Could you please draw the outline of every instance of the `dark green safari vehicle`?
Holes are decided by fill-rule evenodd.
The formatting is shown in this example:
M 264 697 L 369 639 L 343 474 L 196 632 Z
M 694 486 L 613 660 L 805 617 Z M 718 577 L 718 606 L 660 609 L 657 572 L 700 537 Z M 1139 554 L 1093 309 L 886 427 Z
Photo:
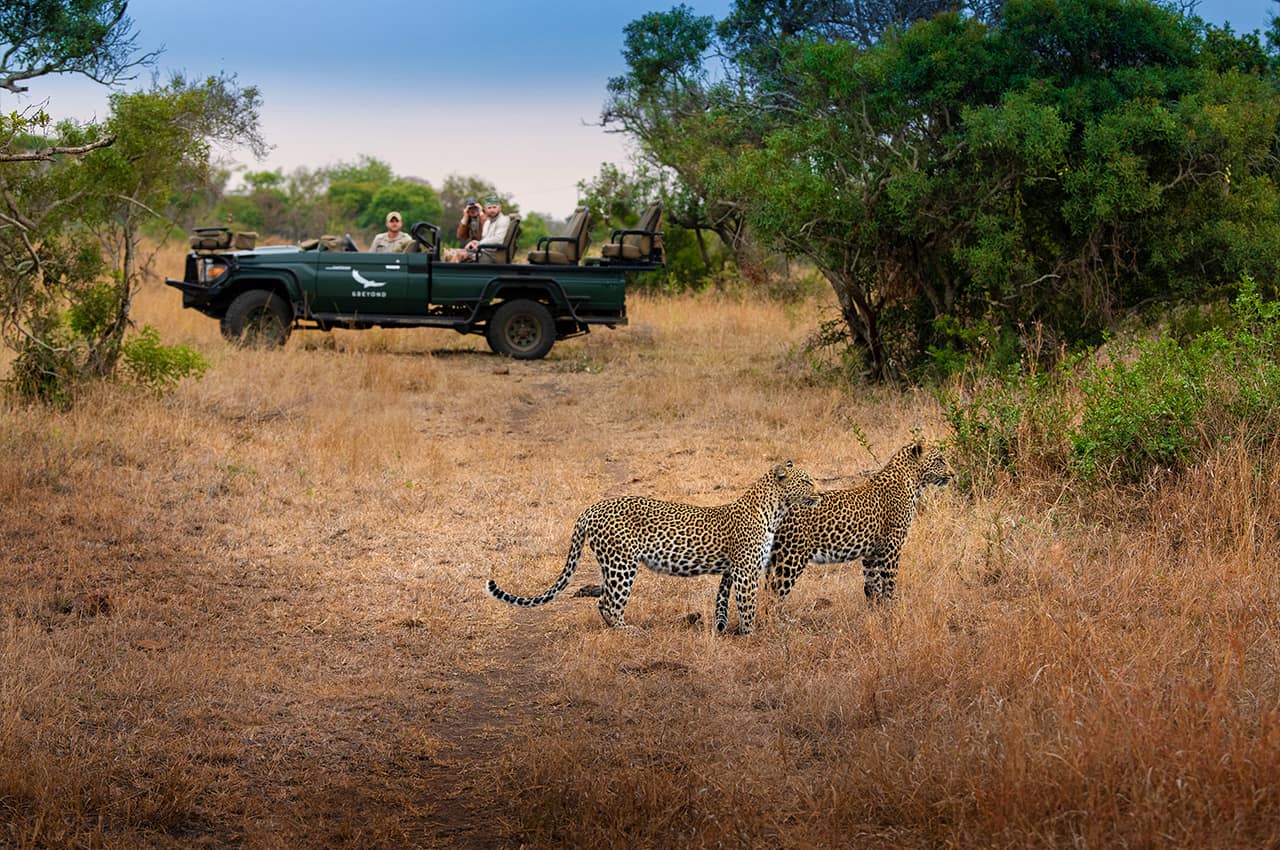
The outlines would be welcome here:
M 555 341 L 589 332 L 594 327 L 627 324 L 625 292 L 628 275 L 660 267 L 662 248 L 657 216 L 646 215 L 641 229 L 615 231 L 600 257 L 584 258 L 590 215 L 579 209 L 563 237 L 543 237 L 525 262 L 512 262 L 520 221 L 513 215 L 505 243 L 482 246 L 484 262 L 442 262 L 438 226 L 422 221 L 409 228 L 413 241 L 404 253 L 371 253 L 358 250 L 352 239 L 321 238 L 295 246 L 256 246 L 256 234 L 234 234 L 223 228 L 198 228 L 193 235 L 183 278 L 165 281 L 183 292 L 183 306 L 220 320 L 223 336 L 241 343 L 283 345 L 293 329 L 437 327 L 484 335 L 494 352 L 520 359 L 544 358 Z

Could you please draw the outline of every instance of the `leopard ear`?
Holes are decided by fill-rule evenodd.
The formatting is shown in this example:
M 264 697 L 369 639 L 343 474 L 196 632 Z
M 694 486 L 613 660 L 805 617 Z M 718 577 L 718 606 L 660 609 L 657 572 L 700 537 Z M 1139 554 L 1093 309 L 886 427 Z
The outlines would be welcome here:
M 912 457 L 918 458 L 922 456 L 924 447 L 922 442 L 916 441 L 910 448 L 910 453 Z
M 774 474 L 778 480 L 782 480 L 786 478 L 789 470 L 793 465 L 789 459 L 785 464 L 779 464 L 774 469 Z

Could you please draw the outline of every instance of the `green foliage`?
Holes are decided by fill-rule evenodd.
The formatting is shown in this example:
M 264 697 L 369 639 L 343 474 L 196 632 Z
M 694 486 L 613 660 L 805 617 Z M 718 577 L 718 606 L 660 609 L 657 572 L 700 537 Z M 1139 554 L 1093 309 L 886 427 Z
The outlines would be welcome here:
M 984 319 L 970 324 L 964 324 L 952 316 L 944 315 L 936 319 L 933 326 L 934 343 L 926 347 L 930 361 L 921 371 L 921 377 L 942 381 L 963 371 L 980 369 L 989 372 L 1004 373 L 1019 366 L 1021 354 L 1021 337 Z
M 585 205 L 591 212 L 592 240 L 597 243 L 607 240 L 612 230 L 634 226 L 648 203 L 660 195 L 661 188 L 657 176 L 642 164 L 630 172 L 615 163 L 602 163 L 595 177 L 579 181 L 577 185 L 581 205 Z
M 371 206 L 375 193 L 382 187 L 391 182 L 394 176 L 390 165 L 373 157 L 365 156 L 355 163 L 342 163 L 329 169 L 326 196 L 333 214 L 326 226 L 340 232 L 350 227 L 350 223 L 361 217 L 374 215 Z
M 58 317 L 42 316 L 32 318 L 30 325 L 30 333 L 11 346 L 16 355 L 9 375 L 5 380 L 6 394 L 20 403 L 45 405 L 65 409 L 72 405 L 80 382 L 75 343 L 64 322 Z
M 550 230 L 548 222 L 544 216 L 534 211 L 523 216 L 520 223 L 520 231 L 517 248 L 517 256 L 533 249 L 541 237 L 553 235 Z
M 610 81 L 610 87 L 621 89 L 633 83 L 642 88 L 656 87 L 672 79 L 678 79 L 698 69 L 702 55 L 710 46 L 714 23 L 713 17 L 695 15 L 690 7 L 680 4 L 665 12 L 650 12 L 624 27 L 624 43 L 623 56 L 630 69 L 631 80 Z
M 661 225 L 666 261 L 665 268 L 634 279 L 633 285 L 647 290 L 670 292 L 695 290 L 705 287 L 713 277 L 724 269 L 726 251 L 722 241 L 706 223 L 706 216 L 697 199 L 672 182 L 669 175 L 640 162 L 630 171 L 612 163 L 602 163 L 596 176 L 578 183 L 581 202 L 592 211 L 592 244 L 599 245 L 609 240 L 614 230 L 635 227 L 647 205 L 660 199 L 665 207 Z
M 99 282 L 80 289 L 75 302 L 67 312 L 67 327 L 80 339 L 87 343 L 105 333 L 114 322 L 119 311 L 121 294 L 118 287 L 109 283 Z
M 996 373 L 970 372 L 968 379 L 959 377 L 939 393 L 945 418 L 951 430 L 949 453 L 962 485 L 979 489 L 988 488 L 1001 479 L 1041 470 L 1055 470 L 1067 460 L 1065 439 L 1074 411 L 1071 401 L 1074 361 L 1065 361 L 1053 370 L 1048 372 L 1030 371 L 1014 366 Z
M 122 352 L 125 373 L 132 381 L 159 396 L 171 391 L 184 378 L 201 378 L 209 366 L 208 361 L 198 353 L 185 345 L 161 345 L 157 329 L 146 324 L 136 335 L 125 341 Z
M 138 55 L 132 21 L 125 14 L 127 3 L 123 0 L 7 0 L 0 8 L 0 87 L 15 92 L 27 92 L 24 82 L 50 74 L 78 73 L 98 82 L 109 84 L 131 79 L 131 70 L 154 61 L 155 53 Z
M 16 347 L 16 358 L 5 386 L 8 396 L 21 403 L 47 405 L 65 409 L 71 407 L 83 387 L 96 376 L 93 360 L 99 353 L 91 343 L 113 321 L 116 292 L 111 286 L 96 286 L 86 298 L 65 314 L 44 318 L 33 323 L 33 334 Z M 201 378 L 209 365 L 201 355 L 184 345 L 161 345 L 158 330 L 148 325 L 121 344 L 122 377 L 158 396 L 169 393 L 182 378 Z
M 673 170 L 715 216 L 711 197 L 737 212 L 745 226 L 726 240 L 747 232 L 774 249 L 809 260 L 829 280 L 869 374 L 882 379 L 961 368 L 988 330 L 1038 323 L 1069 346 L 1097 343 L 1124 313 L 1159 302 L 1212 301 L 1244 273 L 1273 285 L 1280 275 L 1280 89 L 1268 56 L 1255 37 L 1232 34 L 1150 0 L 1012 0 L 978 14 L 943 13 L 869 38 L 846 20 L 843 4 L 740 0 L 718 32 L 725 80 L 714 83 L 693 56 L 716 53 L 691 33 L 686 9 L 638 20 L 630 75 L 616 81 L 604 118 L 638 138 L 647 157 Z M 673 43 L 653 44 L 654 33 L 665 33 Z
M 1173 333 L 1124 345 L 1108 342 L 1108 354 L 1068 358 L 1049 374 L 1014 368 L 996 376 L 957 381 L 941 396 L 957 468 L 964 470 L 972 486 L 984 487 L 1003 477 L 1040 473 L 1065 474 L 1083 487 L 1140 483 L 1154 476 L 1187 468 L 1228 442 L 1242 440 L 1252 447 L 1272 439 L 1280 429 L 1280 302 L 1263 299 L 1253 279 L 1244 278 L 1227 321 L 1183 339 Z
M 1109 364 L 1096 366 L 1080 381 L 1084 400 L 1081 421 L 1070 435 L 1076 472 L 1087 481 L 1106 479 L 1135 482 L 1160 471 L 1180 469 L 1227 440 L 1244 439 L 1251 442 L 1272 437 L 1280 424 L 1280 303 L 1262 301 L 1252 280 L 1246 277 L 1234 306 L 1235 329 L 1211 328 L 1181 345 L 1169 336 L 1136 346 L 1134 351 L 1115 355 Z
M 245 195 L 228 195 L 219 202 L 217 220 L 237 230 L 249 230 L 259 232 L 268 231 L 267 218 L 263 208 L 265 205 L 260 197 Z
M 373 157 L 363 156 L 355 162 L 319 167 L 314 169 L 300 168 L 286 175 L 278 171 L 251 172 L 244 175 L 244 186 L 220 198 L 211 217 L 237 227 L 300 240 L 324 233 L 352 233 L 367 237 L 384 229 L 386 214 L 393 209 L 401 212 L 406 228 L 422 220 L 441 226 L 441 239 L 448 245 L 456 245 L 455 230 L 465 198 L 501 194 L 492 184 L 477 177 L 448 176 L 439 192 L 422 180 L 397 176 L 389 164 Z M 508 205 L 506 212 L 519 212 L 514 206 Z M 528 218 L 522 230 L 529 231 Z
M 401 212 L 406 228 L 419 221 L 440 222 L 443 209 L 439 199 L 434 190 L 428 185 L 401 179 L 397 179 L 378 187 L 374 190 L 366 207 L 356 219 L 357 225 L 363 228 L 380 230 L 389 211 L 394 210 Z
M 1217 346 L 1202 338 L 1183 348 L 1168 337 L 1138 346 L 1136 359 L 1129 364 L 1115 354 L 1111 363 L 1094 366 L 1080 382 L 1084 397 L 1082 420 L 1071 436 L 1074 469 L 1086 480 L 1105 478 L 1133 482 L 1155 470 L 1178 468 L 1188 462 L 1199 441 L 1195 431 L 1203 422 L 1209 394 L 1206 378 Z
M 49 138 L 22 144 L 45 152 L 43 161 L 10 161 L 0 172 L 0 195 L 7 207 L 7 227 L 0 229 L 0 290 L 5 343 L 18 355 L 8 388 L 19 399 L 69 406 L 85 381 L 112 378 L 131 343 L 126 341 L 131 303 L 142 278 L 141 235 L 153 221 L 167 225 L 166 212 L 175 198 L 204 190 L 215 173 L 209 162 L 214 142 L 241 143 L 258 152 L 266 149 L 257 127 L 259 99 L 256 89 L 239 87 L 231 77 L 210 77 L 194 82 L 176 74 L 144 91 L 112 94 L 110 116 L 101 124 L 59 123 Z M 168 376 L 191 373 L 191 363 L 145 340 L 134 345 L 152 364 L 137 359 L 132 375 L 155 387 L 167 386 Z

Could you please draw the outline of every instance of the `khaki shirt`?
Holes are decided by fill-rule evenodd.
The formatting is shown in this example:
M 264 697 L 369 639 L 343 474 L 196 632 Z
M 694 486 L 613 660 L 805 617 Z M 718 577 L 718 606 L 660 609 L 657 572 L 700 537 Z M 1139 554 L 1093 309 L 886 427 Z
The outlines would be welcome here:
M 402 252 L 407 245 L 414 240 L 408 233 L 401 231 L 397 236 L 393 237 L 386 231 L 375 236 L 370 248 L 370 252 Z

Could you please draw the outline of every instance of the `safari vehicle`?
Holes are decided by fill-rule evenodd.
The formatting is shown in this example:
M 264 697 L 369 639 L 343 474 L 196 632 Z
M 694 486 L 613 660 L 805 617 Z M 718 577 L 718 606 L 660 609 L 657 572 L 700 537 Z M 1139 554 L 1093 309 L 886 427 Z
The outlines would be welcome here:
M 183 292 L 183 306 L 220 320 L 222 335 L 241 344 L 284 345 L 293 329 L 442 327 L 466 334 L 484 334 L 492 351 L 518 359 L 544 358 L 556 341 L 589 332 L 593 326 L 626 325 L 625 289 L 628 275 L 658 268 L 663 262 L 661 235 L 657 228 L 662 206 L 654 204 L 646 213 L 637 229 L 614 231 L 599 257 L 585 258 L 590 215 L 584 208 L 576 211 L 564 236 L 541 238 L 525 263 L 513 262 L 520 218 L 512 216 L 505 242 L 482 246 L 496 262 L 442 262 L 439 226 L 419 221 L 409 231 L 413 240 L 403 254 L 361 252 L 351 238 L 324 237 L 297 245 L 257 247 L 255 233 L 233 233 L 225 228 L 198 228 L 193 234 L 182 280 L 167 279 L 165 283 Z

